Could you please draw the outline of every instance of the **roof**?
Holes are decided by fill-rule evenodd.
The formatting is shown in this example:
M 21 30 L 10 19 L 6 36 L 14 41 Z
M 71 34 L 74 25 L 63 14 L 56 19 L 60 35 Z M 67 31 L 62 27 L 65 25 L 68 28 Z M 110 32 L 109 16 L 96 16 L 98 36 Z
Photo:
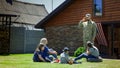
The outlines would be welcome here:
M 67 0 L 65 1 L 53 11 L 47 16 L 45 18 L 35 25 L 35 28 L 44 28 L 44 24 L 45 24 L 52 18 L 62 11 L 71 4 L 74 0 Z
M 0 17 L 3 16 L 15 17 L 17 17 L 17 15 L 5 14 L 0 14 Z
M 20 23 L 35 24 L 39 22 L 41 20 L 48 15 L 48 13 L 45 8 L 46 7 L 42 4 L 34 4 L 25 2 L 17 1 L 13 1 L 13 5 L 10 5 L 10 4 L 5 1 L 7 0 L 0 0 L 0 14 L 8 14 L 19 15 L 20 17 L 19 16 L 16 20 L 16 18 L 12 18 L 12 22 L 13 21 Z

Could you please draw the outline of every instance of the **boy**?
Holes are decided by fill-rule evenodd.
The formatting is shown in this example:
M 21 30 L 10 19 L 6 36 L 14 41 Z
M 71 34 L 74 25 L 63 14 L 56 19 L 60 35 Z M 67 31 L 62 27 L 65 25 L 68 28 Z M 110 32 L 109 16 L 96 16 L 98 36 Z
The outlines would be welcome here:
M 74 63 L 74 64 L 78 64 L 78 62 L 73 62 L 73 59 L 71 58 L 69 58 L 69 49 L 70 48 L 66 47 L 63 49 L 63 53 L 60 54 L 60 63 L 63 64 L 70 64 L 70 65 Z M 80 63 L 81 63 L 81 62 L 80 61 Z
M 69 48 L 65 47 L 63 50 L 63 53 L 60 54 L 60 63 L 66 63 L 64 64 L 69 63 L 69 57 L 68 52 L 69 54 Z

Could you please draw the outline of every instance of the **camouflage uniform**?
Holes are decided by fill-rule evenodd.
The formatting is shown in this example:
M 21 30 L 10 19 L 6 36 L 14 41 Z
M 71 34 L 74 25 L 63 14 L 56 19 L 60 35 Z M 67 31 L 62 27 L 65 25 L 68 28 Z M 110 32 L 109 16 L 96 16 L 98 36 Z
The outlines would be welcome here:
M 83 29 L 83 45 L 86 49 L 87 45 L 87 41 L 92 41 L 90 42 L 94 43 L 94 40 L 96 36 L 97 32 L 97 27 L 95 22 L 90 20 L 91 21 L 84 22 L 80 21 L 78 27 Z

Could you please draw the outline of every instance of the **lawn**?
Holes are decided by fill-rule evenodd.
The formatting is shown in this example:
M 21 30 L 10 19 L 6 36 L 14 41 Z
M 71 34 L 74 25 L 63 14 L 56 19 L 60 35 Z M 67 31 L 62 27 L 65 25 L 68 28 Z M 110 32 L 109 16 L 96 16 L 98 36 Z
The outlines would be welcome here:
M 32 56 L 34 55 L 30 54 L 12 54 L 8 56 L 0 56 L 0 68 L 119 68 L 120 66 L 120 60 L 105 59 L 104 58 L 103 62 L 95 63 L 96 62 L 93 63 L 84 61 L 86 60 L 84 59 L 80 60 L 82 61 L 82 64 L 74 64 L 72 65 L 66 64 L 52 63 L 54 64 L 48 63 L 42 63 L 44 62 L 40 63 L 36 63 L 32 61 Z

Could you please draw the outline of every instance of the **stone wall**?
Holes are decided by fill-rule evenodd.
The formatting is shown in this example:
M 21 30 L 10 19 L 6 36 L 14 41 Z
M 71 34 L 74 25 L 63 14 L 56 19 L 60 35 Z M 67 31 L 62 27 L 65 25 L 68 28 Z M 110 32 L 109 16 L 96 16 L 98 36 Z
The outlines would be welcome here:
M 63 48 L 65 47 L 69 47 L 70 51 L 70 53 L 72 56 L 74 52 L 78 47 L 82 46 L 82 36 L 83 32 L 82 34 L 82 29 L 78 29 L 77 25 L 63 25 L 65 26 L 61 26 L 47 27 L 46 30 L 46 36 L 48 39 L 48 43 L 49 43 L 48 47 L 52 48 L 58 52 L 60 54 L 61 53 Z

